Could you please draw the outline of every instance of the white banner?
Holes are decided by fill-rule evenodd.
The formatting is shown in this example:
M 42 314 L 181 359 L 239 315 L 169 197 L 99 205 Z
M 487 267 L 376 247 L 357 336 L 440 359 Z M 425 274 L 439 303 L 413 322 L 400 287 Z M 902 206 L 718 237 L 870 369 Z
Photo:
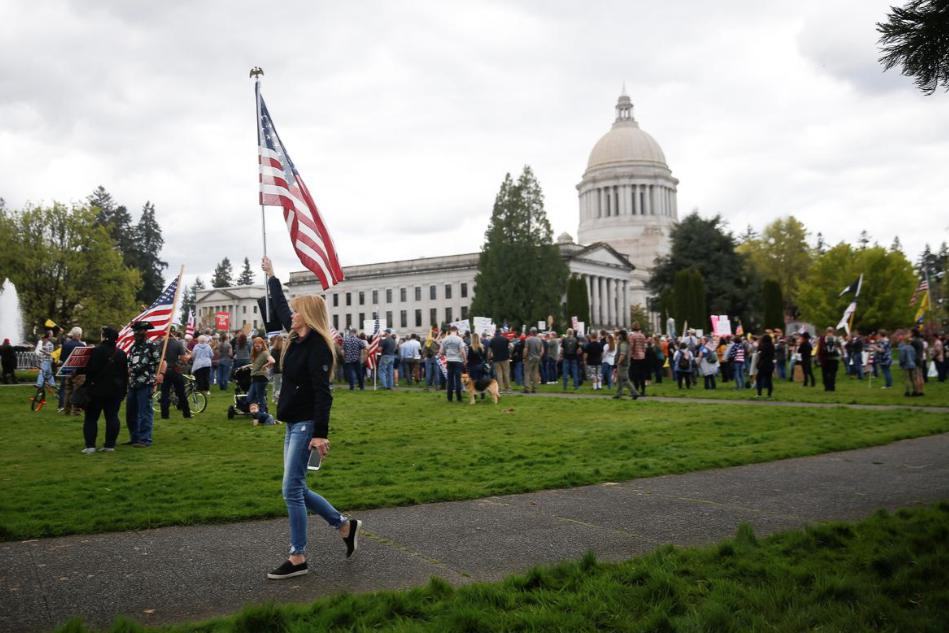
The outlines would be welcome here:
M 486 333 L 493 336 L 496 329 L 496 326 L 490 317 L 476 317 L 478 316 L 472 318 L 474 323 L 473 327 L 474 331 L 480 335 Z
M 363 331 L 366 335 L 371 336 L 375 331 L 377 321 L 378 323 L 378 327 L 380 332 L 384 332 L 388 327 L 385 319 L 381 319 L 375 320 L 369 319 L 371 320 L 363 320 Z
M 450 323 L 449 327 L 453 326 L 457 327 L 459 334 L 463 334 L 469 332 L 469 321 L 466 319 L 462 320 L 456 321 Z
M 848 335 L 850 334 L 849 321 L 850 316 L 855 312 L 856 308 L 856 302 L 851 302 L 845 311 L 839 323 L 837 324 L 835 330 L 844 329 Z
M 574 318 L 575 336 L 582 337 L 586 335 L 585 330 L 585 322 L 579 321 Z
M 539 332 L 541 332 L 546 331 L 547 327 L 546 321 L 541 320 L 537 322 L 537 328 Z

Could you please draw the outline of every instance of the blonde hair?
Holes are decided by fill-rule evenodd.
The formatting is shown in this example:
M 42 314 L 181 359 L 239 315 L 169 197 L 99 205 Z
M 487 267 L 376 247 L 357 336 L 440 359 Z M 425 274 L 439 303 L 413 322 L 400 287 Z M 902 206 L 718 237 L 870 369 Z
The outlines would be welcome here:
M 471 334 L 471 345 L 472 349 L 479 351 L 483 348 L 480 341 L 480 336 L 476 332 Z
M 301 315 L 305 324 L 324 339 L 331 356 L 331 364 L 328 372 L 331 380 L 334 372 L 336 359 L 335 344 L 329 332 L 328 316 L 325 301 L 321 295 L 299 295 L 291 300 L 290 305 L 292 310 Z M 286 355 L 281 354 L 281 366 Z

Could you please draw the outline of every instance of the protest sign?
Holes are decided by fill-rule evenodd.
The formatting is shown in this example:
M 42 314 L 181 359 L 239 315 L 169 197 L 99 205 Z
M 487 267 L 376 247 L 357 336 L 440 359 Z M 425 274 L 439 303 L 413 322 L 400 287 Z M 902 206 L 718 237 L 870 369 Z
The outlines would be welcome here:
M 379 332 L 384 332 L 388 327 L 387 323 L 385 319 L 369 319 L 363 321 L 363 332 L 370 336 L 375 333 L 377 326 Z
M 230 313 L 225 311 L 215 312 L 215 329 L 219 331 L 229 332 L 230 324 Z
M 93 346 L 75 347 L 64 363 L 57 372 L 57 377 L 67 377 L 75 375 L 78 369 L 86 367 L 91 356 Z
M 458 330 L 459 334 L 463 334 L 468 332 L 470 328 L 469 325 L 469 321 L 466 319 L 462 320 L 456 321 L 450 323 L 449 326 L 455 326 Z
M 491 318 L 489 317 L 473 317 L 474 327 L 474 331 L 479 334 L 488 333 L 489 335 L 493 336 L 496 327 Z

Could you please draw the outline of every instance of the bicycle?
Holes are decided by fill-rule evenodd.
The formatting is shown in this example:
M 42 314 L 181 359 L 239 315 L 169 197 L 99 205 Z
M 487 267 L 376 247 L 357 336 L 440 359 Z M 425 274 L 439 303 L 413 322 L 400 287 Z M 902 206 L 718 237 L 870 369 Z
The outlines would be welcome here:
M 52 387 L 45 383 L 44 384 L 36 387 L 36 391 L 30 400 L 31 411 L 38 412 L 42 409 L 45 404 L 47 399 L 46 396 L 47 392 L 51 393 L 55 393 L 55 391 Z
M 196 380 L 194 376 L 189 374 L 182 374 L 185 384 L 185 393 L 188 400 L 191 412 L 195 414 L 203 412 L 207 408 L 208 399 L 206 394 L 196 389 Z M 153 397 L 153 410 L 160 413 L 161 392 L 160 388 L 156 388 Z M 169 407 L 180 408 L 177 396 L 172 388 L 169 392 Z

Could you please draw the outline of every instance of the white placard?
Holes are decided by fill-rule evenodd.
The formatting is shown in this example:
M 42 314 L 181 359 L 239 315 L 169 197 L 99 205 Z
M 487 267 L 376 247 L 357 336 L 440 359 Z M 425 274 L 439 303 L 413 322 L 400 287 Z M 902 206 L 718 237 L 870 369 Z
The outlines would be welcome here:
M 462 320 L 456 321 L 450 323 L 448 327 L 455 326 L 458 330 L 459 334 L 463 334 L 469 331 L 469 321 L 466 319 Z
M 480 335 L 486 333 L 492 336 L 496 330 L 496 326 L 490 317 L 473 317 L 474 326 L 473 327 L 474 331 Z
M 730 321 L 727 315 L 718 315 L 714 321 L 714 335 L 719 336 L 732 336 L 732 330 Z
M 363 332 L 370 336 L 374 333 L 376 325 L 376 320 L 372 319 L 368 320 L 363 320 Z M 380 332 L 384 332 L 388 327 L 385 319 L 378 319 L 379 329 Z
M 583 337 L 586 335 L 585 330 L 585 322 L 579 321 L 574 320 L 575 335 L 579 337 Z
M 539 332 L 541 332 L 546 331 L 547 327 L 546 322 L 547 321 L 541 320 L 537 322 L 537 328 Z

